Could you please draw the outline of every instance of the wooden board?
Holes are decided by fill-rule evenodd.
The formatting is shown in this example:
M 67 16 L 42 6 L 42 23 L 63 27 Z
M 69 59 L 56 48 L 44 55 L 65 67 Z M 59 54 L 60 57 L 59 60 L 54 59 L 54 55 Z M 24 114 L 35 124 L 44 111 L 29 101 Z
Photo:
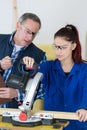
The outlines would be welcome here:
M 15 29 L 16 27 L 18 15 L 17 6 L 17 0 L 13 0 L 13 11 L 14 21 Z
M 20 110 L 18 109 L 14 109 L 4 108 L 0 108 L 0 115 L 1 115 L 6 112 L 20 112 Z
M 78 115 L 77 117 L 76 113 L 70 112 L 63 112 L 49 111 L 38 111 L 40 112 L 36 112 L 40 114 L 41 113 L 46 113 L 53 114 L 54 119 L 55 118 L 64 119 L 68 119 L 71 120 L 69 119 L 74 120 L 79 120 Z M 10 109 L 4 108 L 0 108 L 0 115 L 1 115 L 5 112 L 20 112 L 20 110 L 18 109 Z M 34 114 L 32 111 L 31 114 L 33 113 Z
M 63 112 L 49 111 L 40 111 L 36 113 L 48 113 L 53 115 L 53 118 L 63 119 L 74 120 L 79 120 L 78 115 L 77 117 L 76 113 L 70 112 Z

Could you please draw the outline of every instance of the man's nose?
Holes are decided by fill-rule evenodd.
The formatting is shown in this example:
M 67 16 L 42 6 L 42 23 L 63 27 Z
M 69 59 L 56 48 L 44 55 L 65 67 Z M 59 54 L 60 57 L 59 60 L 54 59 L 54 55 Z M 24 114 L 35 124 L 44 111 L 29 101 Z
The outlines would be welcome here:
M 32 40 L 34 37 L 34 35 L 32 33 L 27 35 L 28 40 Z

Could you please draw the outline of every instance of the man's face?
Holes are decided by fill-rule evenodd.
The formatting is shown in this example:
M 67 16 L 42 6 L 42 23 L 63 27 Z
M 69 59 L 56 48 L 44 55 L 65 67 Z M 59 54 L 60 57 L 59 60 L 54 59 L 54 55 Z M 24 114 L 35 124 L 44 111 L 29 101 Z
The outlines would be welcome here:
M 17 25 L 17 29 L 16 27 L 17 33 L 16 31 L 16 36 L 15 40 L 16 44 L 23 46 L 28 46 L 30 43 L 31 45 L 31 43 L 34 39 L 39 30 L 39 26 L 40 27 L 38 22 L 36 22 L 30 19 L 27 19 L 24 23 L 20 24 L 18 21 Z

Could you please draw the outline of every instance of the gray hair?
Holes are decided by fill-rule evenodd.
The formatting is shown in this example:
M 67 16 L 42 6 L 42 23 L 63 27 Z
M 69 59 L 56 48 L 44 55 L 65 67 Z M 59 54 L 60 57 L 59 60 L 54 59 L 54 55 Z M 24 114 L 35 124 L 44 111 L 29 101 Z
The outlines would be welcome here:
M 31 19 L 36 22 L 39 23 L 40 28 L 39 26 L 40 29 L 41 27 L 41 20 L 40 19 L 36 14 L 32 13 L 24 13 L 19 19 L 18 21 L 22 24 L 23 23 L 28 19 Z

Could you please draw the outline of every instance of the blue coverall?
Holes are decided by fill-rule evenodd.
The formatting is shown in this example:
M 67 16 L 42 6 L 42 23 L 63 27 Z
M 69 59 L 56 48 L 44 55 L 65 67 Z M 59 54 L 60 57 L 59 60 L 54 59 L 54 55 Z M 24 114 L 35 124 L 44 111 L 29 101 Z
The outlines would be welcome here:
M 42 72 L 44 76 L 43 80 L 42 81 L 44 91 L 45 89 L 44 102 L 44 109 L 47 110 L 54 111 L 71 112 L 75 112 L 79 109 L 87 109 L 87 65 L 86 63 L 82 63 L 78 64 L 75 63 L 72 69 L 68 75 L 66 77 L 66 75 L 61 67 L 60 62 L 57 60 L 53 61 L 49 61 L 43 62 L 40 66 L 39 72 Z M 67 130 L 87 130 L 87 122 L 83 122 L 72 120 L 71 119 L 69 126 L 64 129 Z

